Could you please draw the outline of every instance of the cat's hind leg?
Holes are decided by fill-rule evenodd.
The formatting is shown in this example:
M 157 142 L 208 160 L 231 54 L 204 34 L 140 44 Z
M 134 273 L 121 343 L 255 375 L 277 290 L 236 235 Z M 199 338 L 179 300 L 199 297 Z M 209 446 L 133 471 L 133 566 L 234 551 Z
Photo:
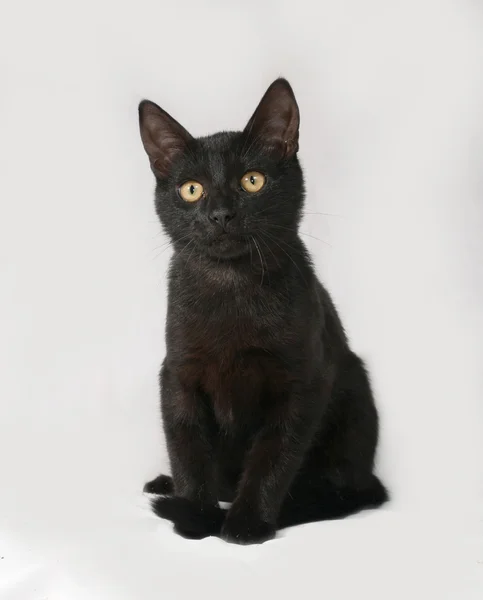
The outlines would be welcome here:
M 350 351 L 340 364 L 339 373 L 334 386 L 332 401 L 325 424 L 320 433 L 318 441 L 311 450 L 282 505 L 278 523 L 280 528 L 309 522 L 341 518 L 368 508 L 376 508 L 388 500 L 388 492 L 373 471 L 378 435 L 378 417 L 374 402 L 369 378 L 362 360 Z
M 318 482 L 314 481 L 315 477 L 310 481 L 304 481 L 294 485 L 282 506 L 277 524 L 280 529 L 301 524 L 318 521 L 340 519 L 359 512 L 365 509 L 377 508 L 388 500 L 388 494 L 384 486 L 375 474 L 371 474 L 365 483 L 357 486 L 336 484 L 328 479 L 320 478 Z

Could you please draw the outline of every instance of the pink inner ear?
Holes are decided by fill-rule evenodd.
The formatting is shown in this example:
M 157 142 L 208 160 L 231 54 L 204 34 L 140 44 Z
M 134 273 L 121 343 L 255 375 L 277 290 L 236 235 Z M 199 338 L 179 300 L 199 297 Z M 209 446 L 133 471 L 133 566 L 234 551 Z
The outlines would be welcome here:
M 283 157 L 289 157 L 296 153 L 298 148 L 299 111 L 291 86 L 284 80 L 277 80 L 269 87 L 248 124 L 245 130 L 247 136 L 255 140 L 268 149 L 276 152 Z
M 140 104 L 139 111 L 141 136 L 145 150 L 149 157 L 152 169 L 157 176 L 164 178 L 168 176 L 174 162 L 186 149 L 188 142 L 193 139 L 190 134 L 173 118 L 154 103 L 145 101 Z
M 153 168 L 158 172 L 164 176 L 167 176 L 173 164 L 178 156 L 183 153 L 186 148 L 186 143 L 178 138 L 168 134 L 161 133 L 157 146 L 158 150 L 152 163 Z

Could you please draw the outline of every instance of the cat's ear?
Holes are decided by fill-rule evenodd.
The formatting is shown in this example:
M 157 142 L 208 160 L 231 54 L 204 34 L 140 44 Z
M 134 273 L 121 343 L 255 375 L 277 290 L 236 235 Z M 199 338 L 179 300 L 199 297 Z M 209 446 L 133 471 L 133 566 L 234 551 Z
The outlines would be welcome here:
M 281 78 L 274 81 L 266 92 L 244 130 L 244 134 L 249 142 L 259 144 L 269 152 L 273 152 L 282 158 L 288 158 L 294 155 L 298 150 L 299 126 L 300 120 L 298 106 L 291 86 L 285 79 Z
M 188 144 L 194 139 L 179 123 L 152 101 L 144 100 L 139 105 L 139 121 L 141 137 L 145 150 L 149 158 L 153 172 L 161 178 L 167 178 L 173 164 L 177 158 L 186 151 Z

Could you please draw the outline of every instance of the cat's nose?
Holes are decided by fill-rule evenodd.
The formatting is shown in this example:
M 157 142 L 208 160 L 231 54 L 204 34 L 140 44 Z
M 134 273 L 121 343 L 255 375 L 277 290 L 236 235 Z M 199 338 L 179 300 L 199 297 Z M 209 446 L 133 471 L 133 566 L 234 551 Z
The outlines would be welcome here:
M 209 215 L 209 219 L 214 223 L 218 224 L 224 229 L 225 229 L 229 221 L 233 220 L 236 214 L 234 210 L 227 208 L 217 208 L 213 209 Z

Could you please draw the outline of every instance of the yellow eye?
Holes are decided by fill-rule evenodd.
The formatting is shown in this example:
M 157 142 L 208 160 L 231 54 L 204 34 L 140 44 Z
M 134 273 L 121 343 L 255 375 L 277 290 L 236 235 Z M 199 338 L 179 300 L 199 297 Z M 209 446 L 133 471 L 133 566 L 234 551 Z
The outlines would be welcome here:
M 204 192 L 204 188 L 199 182 L 195 181 L 188 181 L 182 185 L 179 189 L 179 193 L 182 199 L 188 202 L 195 202 L 199 200 L 203 196 Z
M 257 192 L 264 186 L 265 182 L 265 177 L 262 173 L 255 171 L 248 172 L 242 177 L 241 182 L 242 187 L 248 192 L 253 193 Z

